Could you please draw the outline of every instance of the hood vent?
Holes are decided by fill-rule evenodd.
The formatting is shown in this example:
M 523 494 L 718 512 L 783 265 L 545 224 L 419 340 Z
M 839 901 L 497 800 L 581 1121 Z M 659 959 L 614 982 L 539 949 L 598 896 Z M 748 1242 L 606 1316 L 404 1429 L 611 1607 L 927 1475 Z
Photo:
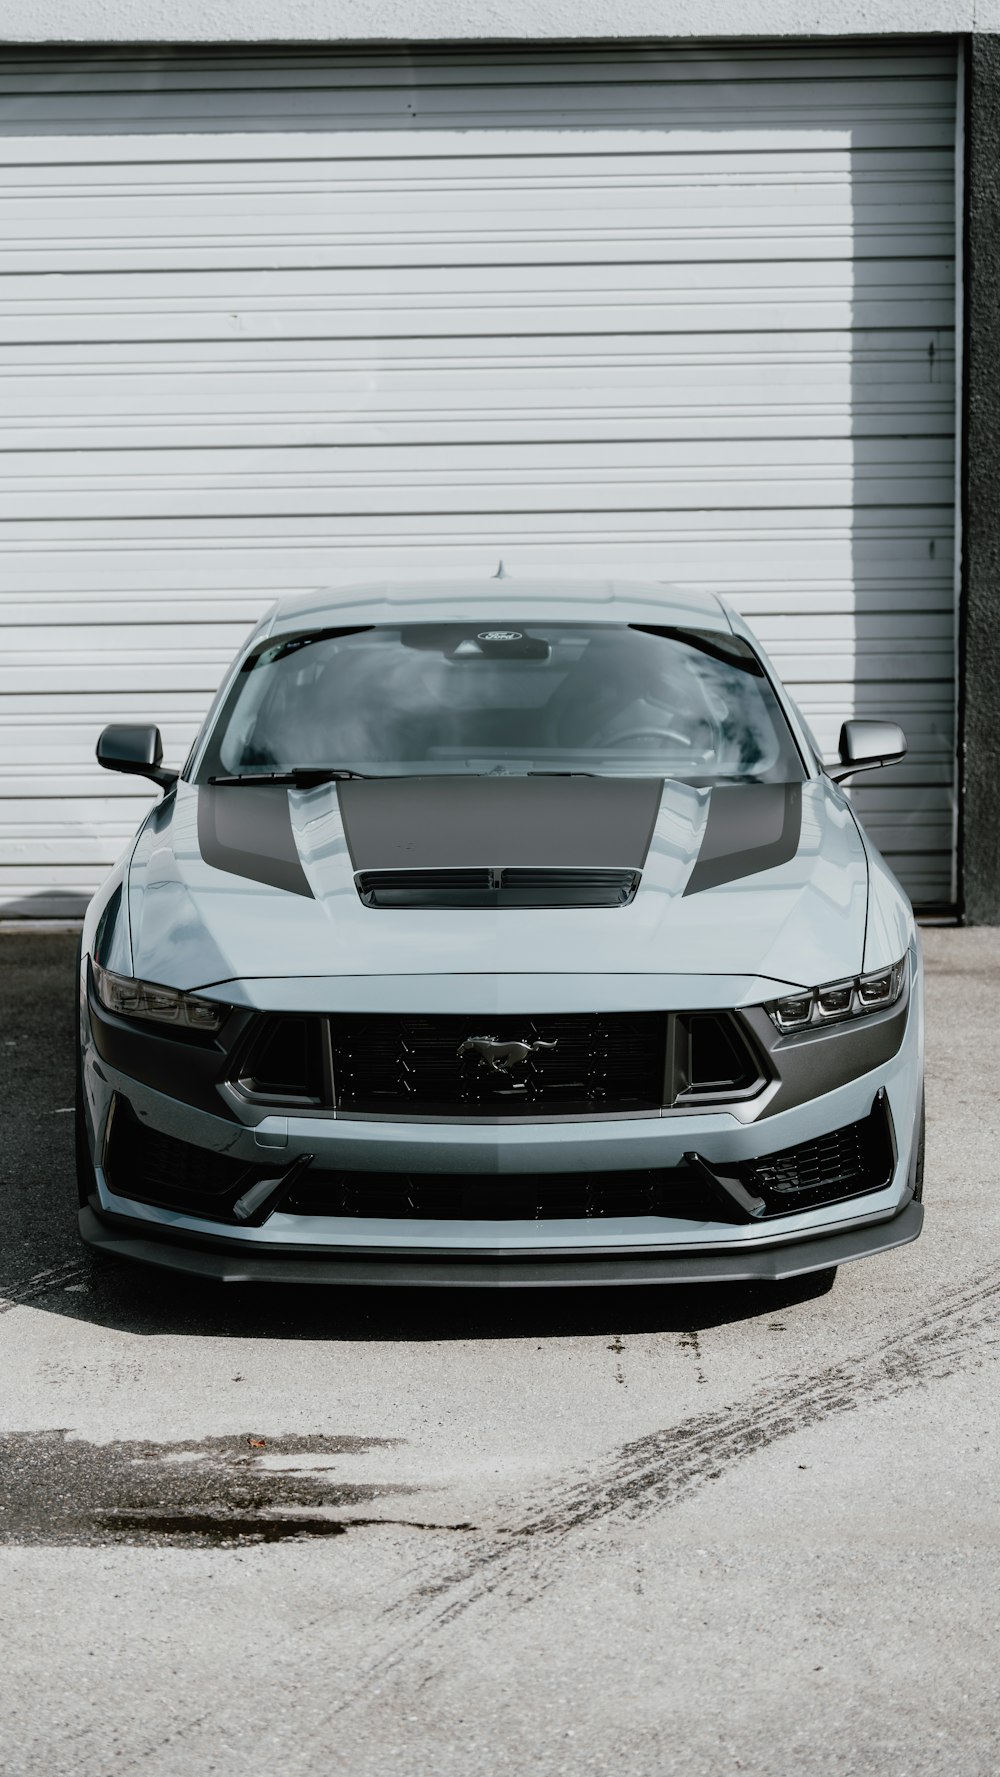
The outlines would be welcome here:
M 367 907 L 405 909 L 622 907 L 633 900 L 641 879 L 641 872 L 633 869 L 514 866 L 440 869 L 384 869 L 358 872 L 355 879 L 359 895 Z

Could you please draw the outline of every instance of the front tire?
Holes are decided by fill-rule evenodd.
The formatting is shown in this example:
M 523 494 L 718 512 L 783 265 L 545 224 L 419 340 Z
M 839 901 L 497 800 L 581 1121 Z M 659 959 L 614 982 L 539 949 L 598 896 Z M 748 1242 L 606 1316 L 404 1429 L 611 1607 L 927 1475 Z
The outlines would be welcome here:
M 79 1005 L 78 1001 L 82 944 L 82 938 L 77 953 L 76 983 L 75 990 L 77 1001 L 75 1008 L 76 1051 L 74 1122 L 76 1175 L 79 1205 L 83 1207 L 87 1205 L 92 1195 L 96 1194 L 97 1182 L 88 1139 L 84 1092 L 82 1045 Z
M 922 1201 L 923 1195 L 925 1151 L 925 1096 L 922 1088 L 920 1120 L 913 1197 L 913 1201 Z

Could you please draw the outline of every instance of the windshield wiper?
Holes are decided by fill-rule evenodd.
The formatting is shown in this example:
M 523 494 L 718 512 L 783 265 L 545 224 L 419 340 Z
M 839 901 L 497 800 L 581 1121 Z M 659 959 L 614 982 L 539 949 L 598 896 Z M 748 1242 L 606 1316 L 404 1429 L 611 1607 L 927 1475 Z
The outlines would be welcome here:
M 213 775 L 207 780 L 210 785 L 227 787 L 245 785 L 259 785 L 266 784 L 303 787 L 329 782 L 364 778 L 368 775 L 346 767 L 294 767 L 283 771 L 242 773 L 229 775 Z

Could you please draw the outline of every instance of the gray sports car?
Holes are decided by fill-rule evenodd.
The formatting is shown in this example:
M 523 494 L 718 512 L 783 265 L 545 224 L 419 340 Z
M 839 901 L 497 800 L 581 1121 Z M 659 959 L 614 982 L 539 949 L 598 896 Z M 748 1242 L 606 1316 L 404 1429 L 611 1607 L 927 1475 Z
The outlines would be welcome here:
M 859 824 L 838 780 L 903 756 L 905 739 L 890 723 L 846 722 L 839 764 L 830 769 L 745 623 L 721 601 L 653 586 L 504 580 L 359 587 L 280 604 L 261 621 L 229 671 L 182 771 L 166 770 L 156 727 L 108 727 L 97 748 L 103 766 L 152 778 L 164 792 L 89 908 L 80 951 L 78 1149 L 82 1237 L 110 1253 L 217 1278 L 453 1284 L 778 1279 L 912 1241 L 922 1223 L 922 981 L 918 938 L 907 899 Z

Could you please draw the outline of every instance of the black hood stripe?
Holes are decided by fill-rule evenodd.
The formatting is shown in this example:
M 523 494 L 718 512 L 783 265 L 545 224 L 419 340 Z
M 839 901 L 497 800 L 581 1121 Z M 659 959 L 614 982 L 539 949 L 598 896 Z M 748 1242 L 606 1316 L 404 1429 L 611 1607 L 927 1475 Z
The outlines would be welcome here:
M 312 898 L 312 891 L 303 871 L 291 825 L 287 788 L 277 785 L 228 787 L 201 785 L 198 791 L 198 843 L 204 861 L 215 868 L 295 894 Z
M 348 781 L 338 784 L 338 796 L 354 871 L 457 869 L 477 867 L 643 868 L 659 809 L 663 785 L 660 778 L 512 777 L 438 776 Z
M 694 867 L 683 893 L 688 896 L 788 863 L 798 852 L 801 833 L 802 783 L 775 784 L 718 785 L 712 789 L 706 828 Z

